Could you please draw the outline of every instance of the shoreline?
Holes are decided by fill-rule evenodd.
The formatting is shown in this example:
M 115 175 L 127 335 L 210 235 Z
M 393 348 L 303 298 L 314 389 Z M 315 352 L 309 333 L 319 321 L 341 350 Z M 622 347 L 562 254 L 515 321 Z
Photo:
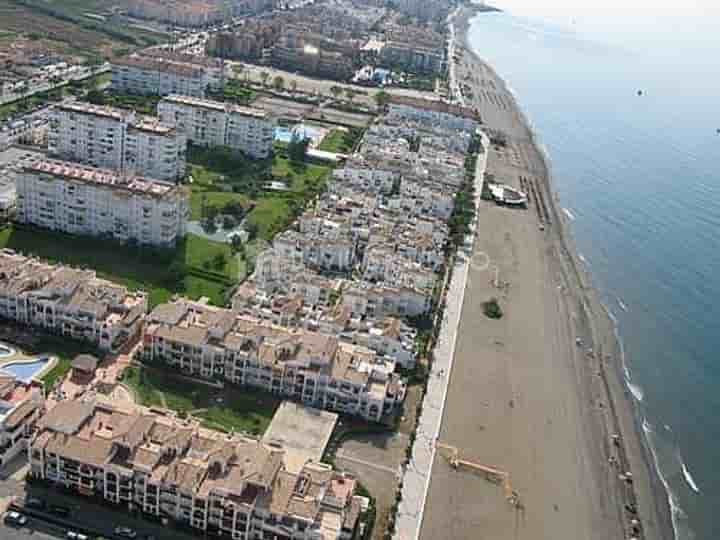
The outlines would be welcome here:
M 554 251 L 552 256 L 569 284 L 569 300 L 575 300 L 587 324 L 594 355 L 593 361 L 602 381 L 603 397 L 608 406 L 603 425 L 606 435 L 621 434 L 620 459 L 633 473 L 632 497 L 636 500 L 645 538 L 670 540 L 676 537 L 668 491 L 662 479 L 643 431 L 639 410 L 626 383 L 626 367 L 618 328 L 592 283 L 591 275 L 579 257 L 571 230 L 561 208 L 558 194 L 553 189 L 552 163 L 531 123 L 505 80 L 485 61 L 476 54 L 468 38 L 471 19 L 486 12 L 475 7 L 462 7 L 453 19 L 458 46 L 478 64 L 490 73 L 509 97 L 511 113 L 516 116 L 540 159 L 542 170 L 541 185 L 549 202 L 548 206 L 555 225 L 547 244 Z M 623 501 L 622 487 L 618 485 L 615 489 L 617 500 Z M 624 513 L 622 506 L 618 515 L 622 519 Z

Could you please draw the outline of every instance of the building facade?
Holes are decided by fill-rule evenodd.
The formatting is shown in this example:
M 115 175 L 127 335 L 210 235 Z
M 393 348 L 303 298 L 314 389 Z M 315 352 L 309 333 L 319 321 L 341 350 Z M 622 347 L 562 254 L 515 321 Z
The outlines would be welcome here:
M 42 395 L 42 388 L 31 383 L 18 381 L 14 375 L 0 368 L 0 470 L 22 452 L 26 450 L 32 431 L 33 424 L 41 414 L 44 402 Z
M 131 111 L 77 102 L 72 102 L 56 106 L 51 124 L 49 139 L 49 152 L 59 158 L 108 169 L 125 172 L 159 180 L 176 181 L 184 176 L 186 168 L 186 136 L 172 126 L 160 123 L 156 118 L 137 115 Z
M 216 87 L 218 83 L 218 76 L 207 67 L 185 62 L 153 57 L 132 56 L 114 60 L 112 64 L 112 88 L 119 92 L 143 95 L 163 95 L 176 94 L 199 97 L 204 97 L 208 88 Z
M 138 177 L 128 177 L 115 172 L 61 161 L 41 160 L 24 167 L 17 175 L 17 205 L 16 218 L 18 222 L 64 232 L 70 234 L 109 237 L 119 241 L 164 247 L 173 246 L 185 236 L 189 211 L 189 196 L 185 187 L 165 182 L 158 182 Z
M 0 318 L 43 329 L 48 332 L 91 343 L 103 350 L 116 351 L 130 338 L 138 334 L 147 309 L 147 299 L 144 293 L 130 293 L 125 287 L 97 278 L 95 272 L 46 263 L 34 258 L 26 257 L 9 250 L 1 250 L 0 255 Z
M 234 384 L 251 386 L 294 399 L 311 406 L 359 416 L 370 421 L 381 421 L 396 410 L 405 398 L 405 385 L 394 371 L 395 362 L 359 345 L 341 342 L 335 337 L 317 332 L 275 326 L 251 317 L 241 316 L 230 310 L 211 307 L 188 301 L 179 301 L 157 306 L 150 315 L 144 333 L 142 355 L 146 360 L 163 362 L 186 373 L 205 378 L 220 377 Z
M 31 476 L 56 483 L 84 496 L 96 495 L 119 506 L 183 524 L 203 532 L 212 533 L 237 540 L 279 539 L 308 540 L 351 540 L 359 520 L 361 499 L 354 495 L 356 480 L 351 475 L 335 472 L 330 465 L 308 461 L 296 472 L 286 466 L 286 450 L 278 444 L 204 429 L 193 419 L 180 420 L 170 412 L 121 405 L 99 397 L 94 400 L 60 402 L 42 419 L 28 451 Z
M 158 111 L 161 121 L 175 126 L 186 135 L 188 141 L 200 146 L 225 146 L 241 151 L 251 157 L 261 159 L 269 157 L 272 149 L 275 123 L 266 112 L 258 109 L 179 95 L 170 95 L 159 102 Z

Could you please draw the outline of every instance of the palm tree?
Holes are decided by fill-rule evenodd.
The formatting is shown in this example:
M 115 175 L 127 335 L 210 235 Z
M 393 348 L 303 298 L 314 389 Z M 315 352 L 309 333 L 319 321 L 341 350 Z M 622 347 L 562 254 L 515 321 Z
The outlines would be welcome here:
M 270 76 L 270 74 L 266 71 L 262 70 L 259 75 L 262 81 L 263 86 L 265 86 L 267 85 L 267 81 Z
M 379 109 L 384 109 L 388 102 L 390 96 L 385 90 L 381 90 L 374 95 L 374 99 Z
M 274 79 L 273 81 L 273 85 L 277 91 L 281 92 L 284 88 L 285 84 L 285 81 L 283 77 L 279 75 L 277 75 Z
M 334 85 L 329 88 L 331 93 L 335 99 L 338 99 L 339 95 L 343 92 L 343 90 L 340 86 Z

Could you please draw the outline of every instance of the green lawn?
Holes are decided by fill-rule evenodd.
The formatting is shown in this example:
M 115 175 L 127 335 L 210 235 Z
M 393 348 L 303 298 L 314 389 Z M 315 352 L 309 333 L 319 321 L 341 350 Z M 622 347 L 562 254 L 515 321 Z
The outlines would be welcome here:
M 140 367 L 133 366 L 125 370 L 123 380 L 134 392 L 141 405 L 166 407 L 184 414 L 191 413 L 202 421 L 207 427 L 224 431 L 244 431 L 258 435 L 264 433 L 281 400 L 271 395 L 245 388 L 227 387 L 220 389 L 178 377 L 162 368 Z
M 191 165 L 190 168 L 193 179 L 193 183 L 191 186 L 191 220 L 202 220 L 202 215 L 203 199 L 206 206 L 212 206 L 221 208 L 227 204 L 233 202 L 239 203 L 246 207 L 250 205 L 250 200 L 247 195 L 230 191 L 222 191 L 223 175 L 212 171 L 201 165 Z
M 319 150 L 338 153 L 348 153 L 352 148 L 353 142 L 347 130 L 335 129 L 325 136 L 318 147 Z
M 183 244 L 173 250 L 162 250 L 124 246 L 109 240 L 72 236 L 36 229 L 8 227 L 0 231 L 0 248 L 10 248 L 17 251 L 38 256 L 46 260 L 95 269 L 100 276 L 125 285 L 134 290 L 141 289 L 149 292 L 151 306 L 167 301 L 173 293 L 180 293 L 195 299 L 206 295 L 215 305 L 224 305 L 226 290 L 233 285 L 238 275 L 238 262 L 228 245 L 210 241 L 194 235 L 188 235 Z M 218 254 L 223 254 L 227 263 L 222 267 L 217 267 L 213 263 Z
M 106 91 L 93 91 L 88 94 L 87 99 L 91 104 L 109 106 L 132 110 L 142 114 L 155 116 L 157 112 L 157 105 L 160 100 L 160 96 L 144 96 L 118 93 Z
M 208 97 L 215 100 L 231 102 L 241 105 L 249 105 L 257 98 L 257 93 L 252 89 L 246 86 L 238 79 L 228 79 L 222 93 L 218 92 L 210 92 Z
M 192 219 L 200 219 L 202 215 L 202 202 L 204 196 L 206 206 L 214 206 L 219 209 L 229 202 L 239 202 L 246 206 L 255 205 L 248 215 L 248 222 L 256 228 L 259 237 L 270 241 L 275 234 L 287 227 L 308 202 L 319 194 L 324 188 L 326 180 L 331 170 L 330 166 L 312 163 L 294 163 L 290 161 L 284 149 L 276 146 L 273 160 L 250 160 L 227 149 L 207 149 L 194 147 L 189 150 L 188 157 L 193 178 L 191 202 Z M 267 191 L 264 186 L 271 180 L 284 182 L 290 190 L 283 192 Z

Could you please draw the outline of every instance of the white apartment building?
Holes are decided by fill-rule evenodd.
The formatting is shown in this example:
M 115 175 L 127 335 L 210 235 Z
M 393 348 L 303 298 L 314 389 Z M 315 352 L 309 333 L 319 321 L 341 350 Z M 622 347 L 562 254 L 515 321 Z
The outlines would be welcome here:
M 119 92 L 144 95 L 161 95 L 178 94 L 199 97 L 204 97 L 208 87 L 215 84 L 216 76 L 209 68 L 199 65 L 195 65 L 190 63 L 151 57 L 134 56 L 114 60 L 112 64 L 112 88 Z
M 387 117 L 391 122 L 406 120 L 439 127 L 472 133 L 477 129 L 480 116 L 475 110 L 438 100 L 433 100 L 404 96 L 392 95 L 389 100 Z
M 14 375 L 0 368 L 0 470 L 15 457 L 26 449 L 32 432 L 32 425 L 36 421 L 42 410 L 44 402 L 42 388 L 30 382 L 18 381 Z
M 51 123 L 48 146 L 51 155 L 68 160 L 165 181 L 176 181 L 184 176 L 186 168 L 186 151 L 187 141 L 184 134 L 170 125 L 163 124 L 156 118 L 137 115 L 131 111 L 79 102 L 71 102 L 56 106 Z
M 341 300 L 342 304 L 350 308 L 353 317 L 379 318 L 390 316 L 403 317 L 410 316 L 417 316 L 428 312 L 432 304 L 432 296 L 431 291 L 421 291 L 406 287 L 393 287 L 381 285 L 374 286 L 364 282 L 350 286 L 344 290 Z
M 171 126 L 160 123 L 155 117 L 144 117 L 138 119 L 128 126 L 124 149 L 124 163 L 122 169 L 130 174 L 142 176 L 148 178 L 174 182 L 183 178 L 187 167 L 186 161 L 187 141 L 185 134 Z
M 371 421 L 380 421 L 393 412 L 404 400 L 406 388 L 404 383 L 394 371 L 395 362 L 362 346 L 341 342 L 333 336 L 301 329 L 289 329 L 262 322 L 255 318 L 240 315 L 232 310 L 217 308 L 183 300 L 157 306 L 149 316 L 144 330 L 142 356 L 148 360 L 163 361 L 174 369 L 205 378 L 220 377 L 234 384 L 251 386 L 294 399 L 315 407 L 355 415 Z
M 185 236 L 189 211 L 189 196 L 185 187 L 138 177 L 123 176 L 115 172 L 61 161 L 41 160 L 23 167 L 17 177 L 17 200 L 16 221 L 70 234 L 109 237 L 120 241 L 165 247 L 173 246 Z
M 158 114 L 163 122 L 174 125 L 186 134 L 188 141 L 199 146 L 226 146 L 241 151 L 251 157 L 259 159 L 264 159 L 270 156 L 272 150 L 275 122 L 266 112 L 258 109 L 180 95 L 170 95 L 161 100 L 158 106 Z
M 14 321 L 74 339 L 88 341 L 103 350 L 116 351 L 131 337 L 138 333 L 147 309 L 147 300 L 144 293 L 131 293 L 124 287 L 98 278 L 93 270 L 83 270 L 47 263 L 18 254 L 10 250 L 0 250 L 0 318 Z
M 275 442 L 265 442 L 239 435 L 231 435 L 203 428 L 193 419 L 180 420 L 171 412 L 125 404 L 98 396 L 93 399 L 61 401 L 39 421 L 28 451 L 31 477 L 49 481 L 85 496 L 96 495 L 119 506 L 189 526 L 196 530 L 236 540 L 282 539 L 287 540 L 349 540 L 355 536 L 363 500 L 354 494 L 357 480 L 351 475 L 337 472 L 329 465 L 311 460 L 299 460 L 297 451 Z

